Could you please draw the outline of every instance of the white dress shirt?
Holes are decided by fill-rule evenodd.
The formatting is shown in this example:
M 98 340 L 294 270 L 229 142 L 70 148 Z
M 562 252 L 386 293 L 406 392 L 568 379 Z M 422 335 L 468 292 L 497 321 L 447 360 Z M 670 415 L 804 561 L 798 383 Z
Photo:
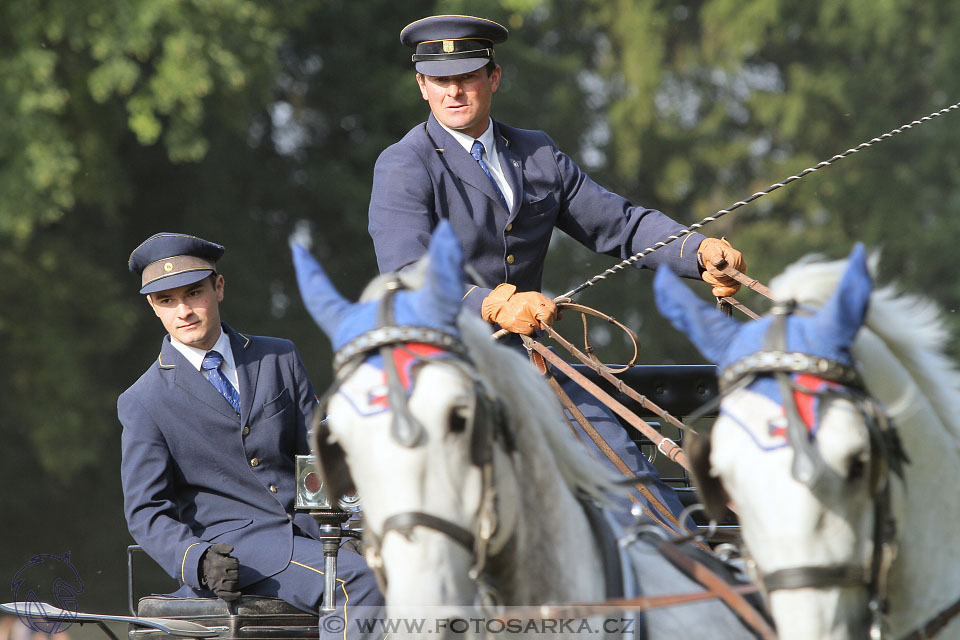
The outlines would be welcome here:
M 202 363 L 204 358 L 209 351 L 217 351 L 224 358 L 221 367 L 221 372 L 230 382 L 238 392 L 242 394 L 239 384 L 238 375 L 229 338 L 221 328 L 220 336 L 211 350 L 205 350 L 183 344 L 171 336 L 171 343 L 205 378 L 209 379 L 210 372 L 202 369 Z
M 514 193 L 506 178 L 501 166 L 494 136 L 494 131 L 491 118 L 485 131 L 478 139 L 461 132 L 453 130 L 440 123 L 442 127 L 460 143 L 469 155 L 475 140 L 479 140 L 484 146 L 485 161 L 503 195 L 508 206 L 513 209 Z

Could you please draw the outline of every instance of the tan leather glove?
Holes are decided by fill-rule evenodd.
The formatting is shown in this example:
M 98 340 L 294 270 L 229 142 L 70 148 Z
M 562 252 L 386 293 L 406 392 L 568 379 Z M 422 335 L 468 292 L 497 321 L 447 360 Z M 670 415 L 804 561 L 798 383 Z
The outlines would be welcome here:
M 746 273 L 746 264 L 741 253 L 732 247 L 725 238 L 705 238 L 701 243 L 698 249 L 698 261 L 704 270 L 701 274 L 702 279 L 713 286 L 712 292 L 714 296 L 719 297 L 731 296 L 739 290 L 740 285 L 736 280 L 717 271 L 715 267 L 722 262 L 742 272 Z
M 509 332 L 528 335 L 539 329 L 544 329 L 555 321 L 557 309 L 554 302 L 539 292 L 531 291 L 517 293 L 515 285 L 504 283 L 497 286 L 482 302 L 481 313 L 484 320 L 496 323 Z

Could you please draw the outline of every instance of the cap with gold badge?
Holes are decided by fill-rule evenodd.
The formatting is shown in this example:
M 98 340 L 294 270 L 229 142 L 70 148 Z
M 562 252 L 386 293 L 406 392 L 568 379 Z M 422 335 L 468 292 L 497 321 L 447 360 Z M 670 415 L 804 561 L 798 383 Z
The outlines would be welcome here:
M 141 295 L 171 289 L 198 282 L 215 271 L 215 263 L 223 255 L 225 248 L 221 245 L 204 240 L 195 236 L 173 233 L 157 233 L 140 244 L 130 255 L 128 263 L 129 270 L 141 275 Z
M 418 72 L 431 76 L 447 76 L 464 74 L 481 68 L 494 58 L 493 45 L 506 41 L 508 34 L 507 29 L 498 23 L 482 18 L 458 15 L 439 15 L 420 19 L 406 26 L 400 33 L 401 44 L 415 48 L 412 59 Z

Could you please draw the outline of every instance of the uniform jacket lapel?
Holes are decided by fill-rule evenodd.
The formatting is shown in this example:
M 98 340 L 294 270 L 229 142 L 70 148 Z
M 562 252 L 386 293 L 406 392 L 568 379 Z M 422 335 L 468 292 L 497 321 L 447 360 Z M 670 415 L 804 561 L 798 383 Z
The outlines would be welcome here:
M 170 342 L 171 338 L 167 336 L 163 341 L 158 366 L 164 376 L 170 376 L 174 384 L 185 392 L 216 411 L 231 419 L 236 419 L 236 413 L 226 400 L 201 373 L 190 364 L 186 359 Z
M 441 126 L 432 113 L 428 117 L 427 126 L 427 132 L 435 145 L 438 153 L 441 153 L 448 167 L 455 174 L 464 182 L 476 188 L 502 208 L 503 205 L 493 183 L 473 157 Z
M 241 426 L 247 425 L 253 408 L 259 374 L 260 360 L 256 355 L 256 349 L 251 338 L 238 333 L 227 325 L 222 324 L 229 337 L 240 384 L 241 402 Z
M 512 221 L 518 212 L 522 203 L 523 196 L 522 179 L 522 164 L 520 158 L 510 147 L 510 141 L 501 133 L 499 123 L 493 121 L 495 139 L 497 144 L 497 151 L 500 158 L 500 165 L 513 191 L 514 197 L 508 221 Z

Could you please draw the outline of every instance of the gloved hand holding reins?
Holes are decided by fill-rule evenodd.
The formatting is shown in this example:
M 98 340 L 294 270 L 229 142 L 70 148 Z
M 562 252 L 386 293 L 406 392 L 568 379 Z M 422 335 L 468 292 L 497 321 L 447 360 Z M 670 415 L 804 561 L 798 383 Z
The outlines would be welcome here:
M 736 280 L 717 271 L 715 267 L 723 262 L 741 272 L 746 273 L 746 264 L 741 252 L 733 248 L 725 238 L 705 238 L 701 243 L 698 249 L 698 261 L 702 269 L 701 278 L 709 284 L 713 285 L 712 292 L 715 297 L 726 297 L 734 295 L 739 289 L 740 285 Z
M 537 291 L 517 292 L 515 285 L 504 283 L 497 286 L 482 302 L 481 313 L 484 320 L 497 323 L 504 329 L 513 333 L 530 335 L 537 330 L 544 329 L 553 323 L 557 315 L 556 304 L 550 299 Z
M 238 599 L 241 595 L 238 589 L 238 571 L 239 563 L 238 559 L 229 555 L 235 547 L 225 543 L 214 543 L 204 553 L 201 560 L 202 584 L 213 592 L 224 601 L 232 601 Z

